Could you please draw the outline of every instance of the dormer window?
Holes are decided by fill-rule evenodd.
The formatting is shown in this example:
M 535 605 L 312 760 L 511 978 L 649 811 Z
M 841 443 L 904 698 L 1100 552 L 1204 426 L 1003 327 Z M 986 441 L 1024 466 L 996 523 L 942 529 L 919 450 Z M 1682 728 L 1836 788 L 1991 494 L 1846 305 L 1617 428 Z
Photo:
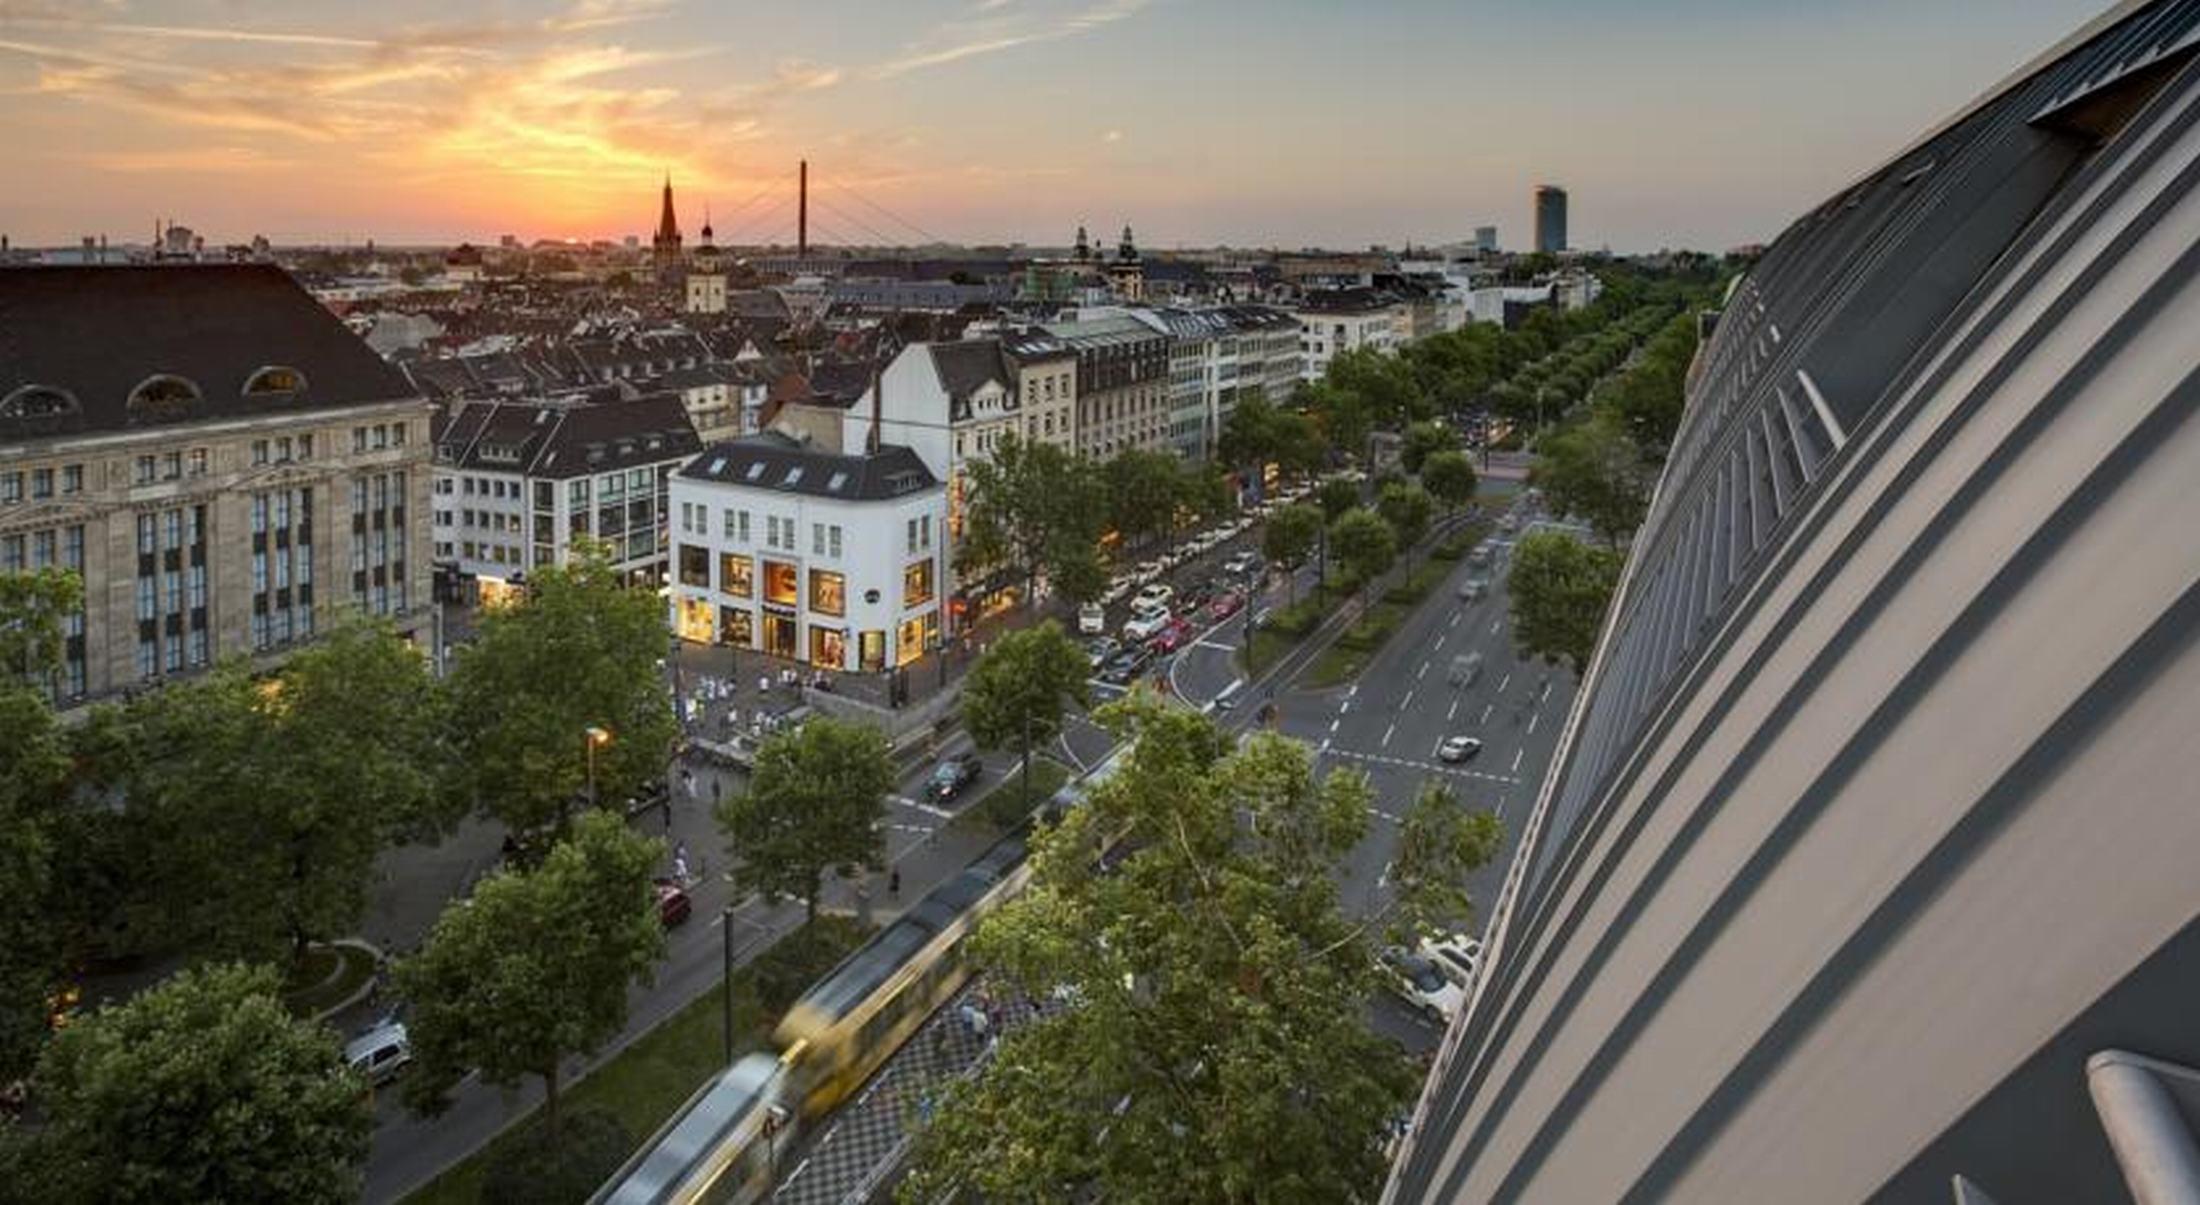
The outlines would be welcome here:
M 306 390 L 306 377 L 299 370 L 286 366 L 273 365 L 260 368 L 254 372 L 244 385 L 243 392 L 246 396 L 267 395 L 292 395 L 302 393 Z
M 0 400 L 0 419 L 25 419 L 50 417 L 74 413 L 79 409 L 79 403 L 71 392 L 57 387 L 34 384 L 28 384 L 15 389 Z
M 195 384 L 184 378 L 171 374 L 157 374 L 148 378 L 131 391 L 126 404 L 129 421 L 134 425 L 176 421 L 187 417 L 203 395 Z

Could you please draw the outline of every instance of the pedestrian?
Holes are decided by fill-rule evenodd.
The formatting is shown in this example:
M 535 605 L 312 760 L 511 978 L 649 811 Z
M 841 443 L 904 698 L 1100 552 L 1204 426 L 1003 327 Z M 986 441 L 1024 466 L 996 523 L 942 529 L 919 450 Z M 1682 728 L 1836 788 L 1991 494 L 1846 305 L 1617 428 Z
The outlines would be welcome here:
M 760 695 L 765 695 L 769 693 L 771 682 L 769 674 L 759 675 L 758 684 L 758 690 Z
M 721 803 L 722 785 L 722 781 L 714 775 L 711 781 L 711 789 L 714 805 Z
M 890 869 L 888 887 L 890 897 L 898 897 L 899 890 L 901 883 L 901 874 L 897 867 Z

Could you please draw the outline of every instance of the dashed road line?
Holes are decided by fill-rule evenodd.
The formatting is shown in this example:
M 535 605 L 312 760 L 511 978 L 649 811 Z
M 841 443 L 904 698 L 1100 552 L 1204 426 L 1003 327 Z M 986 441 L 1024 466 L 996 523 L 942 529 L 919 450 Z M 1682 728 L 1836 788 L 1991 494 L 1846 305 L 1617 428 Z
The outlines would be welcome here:
M 1205 648 L 1234 653 L 1238 650 L 1238 646 L 1217 641 L 1203 639 L 1196 642 L 1194 647 Z
M 1429 662 L 1425 659 L 1420 665 L 1415 677 L 1417 682 L 1424 677 L 1429 667 Z
M 1494 708 L 1494 704 L 1486 704 L 1477 723 L 1485 726 Z
M 1502 694 L 1509 684 L 1510 676 L 1509 672 L 1502 677 L 1496 693 Z
M 1489 631 L 1494 634 L 1500 630 L 1502 620 L 1493 620 Z
M 1545 700 L 1550 696 L 1551 686 L 1550 680 L 1546 679 L 1538 696 L 1538 702 Z
M 1395 723 L 1386 727 L 1381 743 L 1382 746 L 1386 748 L 1390 742 L 1395 731 Z
M 1455 698 L 1451 703 L 1447 712 L 1446 718 L 1447 722 L 1455 719 L 1459 705 L 1459 700 Z
M 1402 712 L 1410 710 L 1413 697 L 1416 692 L 1417 688 L 1413 689 L 1409 689 L 1397 709 Z
M 1516 774 L 1525 751 L 1524 746 L 1516 751 L 1512 764 L 1511 768 Z
M 1349 711 L 1350 702 L 1349 698 L 1340 700 L 1339 711 L 1340 715 Z
M 1461 778 L 1515 785 L 1520 781 L 1517 777 L 1464 769 L 1423 761 L 1377 754 L 1363 753 L 1348 749 L 1332 747 L 1326 751 L 1330 756 L 1430 773 L 1443 774 Z
M 1434 647 L 1436 651 L 1440 652 L 1448 638 L 1448 632 L 1439 634 Z
M 1341 719 L 1333 719 L 1329 727 L 1329 732 L 1333 735 L 1336 733 L 1341 723 Z
M 893 796 L 890 801 L 901 806 L 907 807 L 941 819 L 952 819 L 955 813 L 950 810 L 902 796 Z
M 1389 875 L 1394 866 L 1394 860 L 1387 861 L 1379 874 L 1376 886 L 1378 890 L 1386 888 Z
M 1456 627 L 1462 617 L 1463 612 L 1454 612 L 1451 616 L 1449 621 L 1446 627 Z
M 1535 732 L 1538 723 L 1540 711 L 1531 714 L 1526 729 L 1527 733 L 1532 734 Z

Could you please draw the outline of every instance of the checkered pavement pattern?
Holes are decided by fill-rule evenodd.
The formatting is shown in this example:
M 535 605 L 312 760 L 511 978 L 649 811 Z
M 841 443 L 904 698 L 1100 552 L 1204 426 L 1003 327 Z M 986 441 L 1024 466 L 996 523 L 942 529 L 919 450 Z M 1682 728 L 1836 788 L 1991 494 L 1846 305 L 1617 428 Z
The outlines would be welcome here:
M 979 1001 L 984 986 L 973 982 L 928 1020 L 876 1074 L 824 1124 L 777 1186 L 773 1199 L 783 1205 L 852 1205 L 863 1200 L 905 1152 L 906 1143 L 952 1080 L 970 1074 L 980 1063 L 989 1043 L 965 1024 L 962 1005 Z M 998 1010 L 1004 1029 L 1013 1027 L 1041 1011 L 1029 1003 L 1000 998 Z

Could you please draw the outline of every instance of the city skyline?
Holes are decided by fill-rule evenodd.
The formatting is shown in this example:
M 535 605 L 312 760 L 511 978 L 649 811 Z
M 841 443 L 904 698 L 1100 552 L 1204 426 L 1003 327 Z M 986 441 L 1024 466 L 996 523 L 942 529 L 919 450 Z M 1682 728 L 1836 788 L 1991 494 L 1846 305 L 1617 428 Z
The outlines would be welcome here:
M 658 183 L 670 173 L 691 239 L 710 211 L 722 241 L 791 241 L 795 160 L 812 160 L 811 239 L 819 243 L 1066 242 L 1077 223 L 1108 234 L 1129 221 L 1145 246 L 1353 246 L 1470 239 L 1475 225 L 1498 224 L 1507 246 L 1526 246 L 1534 184 L 1559 183 L 1574 197 L 1573 243 L 1629 251 L 1761 242 L 1798 206 L 1810 204 L 2101 7 L 2092 0 L 2023 0 L 1979 23 L 1979 4 L 1926 0 L 1886 23 L 1881 0 L 1825 11 L 1801 4 L 1682 0 L 1650 13 L 1597 0 L 1542 5 L 1529 12 L 1403 1 L 1374 14 L 1296 3 L 1250 7 L 1221 0 L 981 0 L 798 12 L 723 11 L 677 0 L 576 0 L 498 5 L 457 20 L 426 4 L 399 3 L 366 15 L 333 5 L 131 0 L 82 5 L 0 1 L 0 116 L 16 134 L 16 170 L 45 184 L 0 202 L 0 230 L 20 245 L 66 245 L 87 234 L 140 242 L 158 217 L 187 223 L 213 242 L 453 242 L 497 237 L 613 239 L 648 233 Z

